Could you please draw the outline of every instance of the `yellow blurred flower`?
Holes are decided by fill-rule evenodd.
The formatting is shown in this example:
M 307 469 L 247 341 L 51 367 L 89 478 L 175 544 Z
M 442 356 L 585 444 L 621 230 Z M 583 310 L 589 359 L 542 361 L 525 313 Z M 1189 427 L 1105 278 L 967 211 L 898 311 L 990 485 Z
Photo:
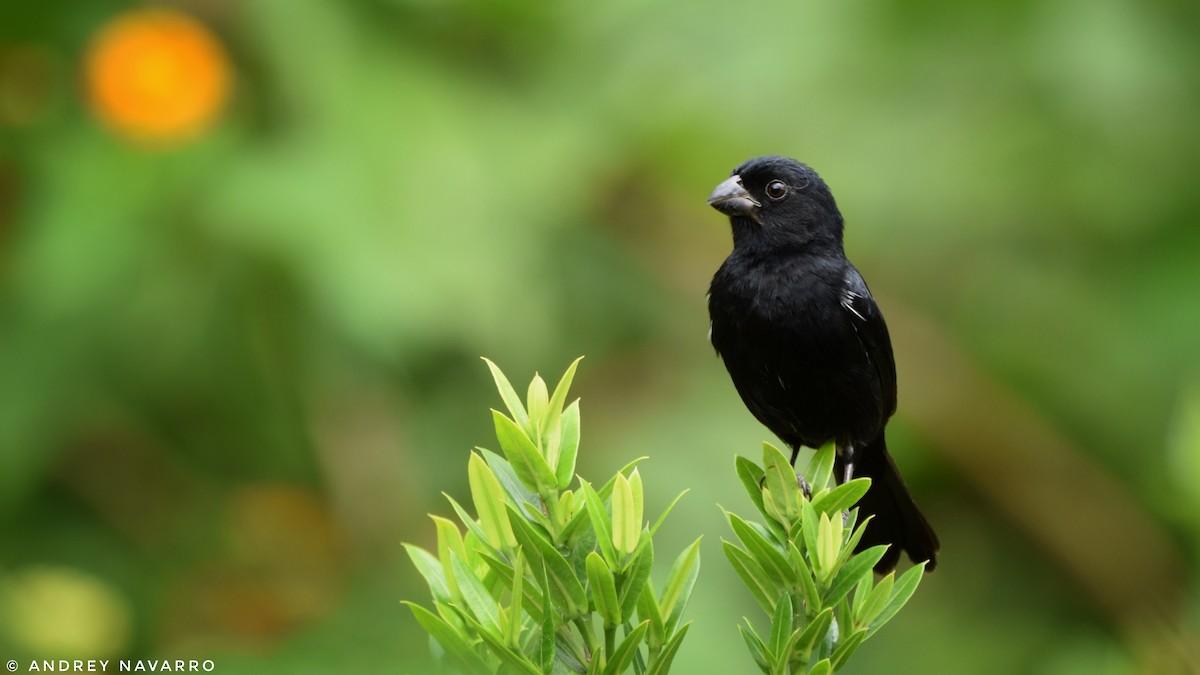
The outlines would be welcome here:
M 132 611 L 126 599 L 117 590 L 100 579 L 73 568 L 50 566 L 35 566 L 26 568 L 0 580 L 0 629 L 14 645 L 39 658 L 102 658 L 122 653 L 129 647 L 133 628 Z
M 211 31 L 197 21 L 177 11 L 162 9 L 142 9 L 128 12 L 113 19 L 100 29 L 93 38 L 85 58 L 85 76 L 92 109 L 101 120 L 127 137 L 157 144 L 173 144 L 193 138 L 209 128 L 229 95 L 232 74 L 224 49 Z

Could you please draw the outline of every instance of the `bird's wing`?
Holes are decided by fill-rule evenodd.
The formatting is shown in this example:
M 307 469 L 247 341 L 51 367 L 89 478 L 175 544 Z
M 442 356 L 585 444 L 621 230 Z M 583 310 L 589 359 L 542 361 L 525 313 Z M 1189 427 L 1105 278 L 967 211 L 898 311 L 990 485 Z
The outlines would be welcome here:
M 883 408 L 887 416 L 894 414 L 897 403 L 897 390 L 895 364 L 888 329 L 881 313 L 865 282 L 857 270 L 851 266 L 845 274 L 840 301 L 861 344 L 878 375 L 883 396 Z

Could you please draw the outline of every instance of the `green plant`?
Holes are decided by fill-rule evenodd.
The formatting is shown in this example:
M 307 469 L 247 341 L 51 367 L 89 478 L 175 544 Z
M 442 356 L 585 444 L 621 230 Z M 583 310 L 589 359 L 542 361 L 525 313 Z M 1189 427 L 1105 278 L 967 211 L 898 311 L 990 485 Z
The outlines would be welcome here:
M 832 444 L 816 451 L 805 471 L 812 493 L 802 487 L 783 452 L 768 443 L 764 445 L 762 468 L 740 455 L 736 461 L 737 473 L 764 523 L 749 521 L 726 511 L 729 523 L 744 548 L 725 540 L 722 545 L 730 563 L 770 619 L 769 631 L 764 639 L 747 618 L 739 629 L 760 670 L 773 675 L 800 673 L 823 675 L 840 669 L 861 644 L 892 618 L 912 596 L 922 577 L 925 563 L 915 566 L 896 579 L 894 571 L 875 582 L 872 569 L 885 553 L 886 545 L 874 546 L 854 554 L 867 522 L 857 523 L 857 510 L 852 508 L 868 489 L 870 480 L 862 477 L 830 488 L 834 454 Z
M 419 624 L 430 634 L 448 667 L 465 672 L 573 673 L 666 673 L 691 623 L 680 623 L 699 571 L 699 539 L 677 557 L 660 594 L 649 578 L 654 559 L 653 536 L 682 494 L 678 495 L 652 526 L 643 521 L 643 482 L 634 460 L 598 489 L 582 479 L 571 490 L 580 438 L 579 401 L 565 402 L 579 360 L 573 362 L 551 395 L 540 376 L 533 377 L 524 404 L 500 369 L 487 361 L 508 414 L 492 410 L 501 455 L 479 447 L 468 460 L 468 476 L 475 517 L 447 495 L 466 533 L 450 520 L 432 515 L 437 531 L 437 554 L 406 543 L 406 551 L 432 591 L 434 610 L 406 601 Z

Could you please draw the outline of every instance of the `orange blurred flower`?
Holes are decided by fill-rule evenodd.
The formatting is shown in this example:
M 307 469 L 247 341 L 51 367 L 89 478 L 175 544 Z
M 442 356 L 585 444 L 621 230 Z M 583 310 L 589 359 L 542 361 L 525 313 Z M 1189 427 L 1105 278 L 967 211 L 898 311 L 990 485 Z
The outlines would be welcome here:
M 177 11 L 161 9 L 143 9 L 128 12 L 110 21 L 95 34 L 85 58 L 85 76 L 93 112 L 106 124 L 132 139 L 159 144 L 172 144 L 191 139 L 208 129 L 228 97 L 232 75 L 224 49 L 211 31 L 195 20 Z

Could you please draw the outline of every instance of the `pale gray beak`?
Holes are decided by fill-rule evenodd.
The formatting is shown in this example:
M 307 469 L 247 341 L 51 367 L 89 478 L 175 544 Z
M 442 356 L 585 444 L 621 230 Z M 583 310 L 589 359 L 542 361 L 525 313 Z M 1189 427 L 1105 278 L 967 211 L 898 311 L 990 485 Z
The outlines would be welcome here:
M 706 202 L 712 207 L 729 216 L 741 216 L 750 217 L 757 220 L 757 210 L 761 205 L 744 187 L 740 176 L 736 174 L 717 185 Z

